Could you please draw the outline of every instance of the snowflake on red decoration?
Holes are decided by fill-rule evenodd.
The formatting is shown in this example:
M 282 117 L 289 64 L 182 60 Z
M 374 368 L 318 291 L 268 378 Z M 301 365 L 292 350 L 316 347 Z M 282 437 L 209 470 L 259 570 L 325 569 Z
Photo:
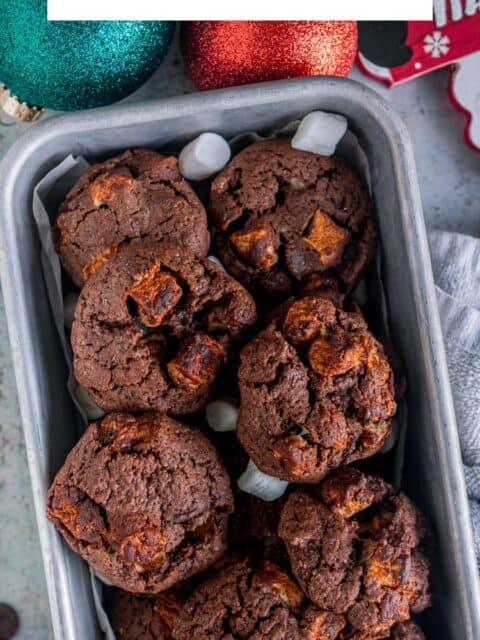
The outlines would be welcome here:
M 439 58 L 443 55 L 446 55 L 449 51 L 450 40 L 448 36 L 443 35 L 441 31 L 434 31 L 433 33 L 425 36 L 424 41 L 424 51 L 429 54 L 434 58 Z

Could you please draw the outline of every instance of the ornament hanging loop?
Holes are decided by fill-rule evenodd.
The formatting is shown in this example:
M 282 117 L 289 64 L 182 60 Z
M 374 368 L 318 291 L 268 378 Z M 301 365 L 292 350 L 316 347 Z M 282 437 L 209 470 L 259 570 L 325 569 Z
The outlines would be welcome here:
M 20 102 L 18 98 L 12 94 L 10 90 L 2 83 L 0 83 L 0 109 L 9 116 L 23 122 L 35 122 L 43 115 L 44 109 L 35 106 L 31 106 L 24 102 Z

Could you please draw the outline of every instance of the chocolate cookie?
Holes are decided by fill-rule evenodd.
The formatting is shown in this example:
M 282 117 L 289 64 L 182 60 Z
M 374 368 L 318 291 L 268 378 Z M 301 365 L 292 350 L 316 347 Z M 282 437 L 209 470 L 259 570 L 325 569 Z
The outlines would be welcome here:
M 173 630 L 173 640 L 207 639 L 212 640 L 231 640 L 235 638 L 249 638 L 275 640 L 334 640 L 344 625 L 343 617 L 328 612 L 324 612 L 309 604 L 293 580 L 275 565 L 266 561 L 255 567 L 247 560 L 242 560 L 224 568 L 197 588 L 181 611 Z
M 172 640 L 172 630 L 179 612 L 183 604 L 182 599 L 175 593 L 171 591 L 162 592 L 153 597 L 138 596 L 116 589 L 114 596 L 111 617 L 111 624 L 118 640 Z
M 367 476 L 352 468 L 343 468 L 330 475 L 320 486 L 317 495 L 304 489 L 297 489 L 290 494 L 282 511 L 279 526 L 279 535 L 285 543 L 293 572 L 304 592 L 318 607 L 346 617 L 347 625 L 345 638 L 386 638 L 395 623 L 409 620 L 411 614 L 420 612 L 430 604 L 427 563 L 418 548 L 425 531 L 423 520 L 416 508 L 403 493 L 395 493 L 392 487 L 376 476 Z
M 214 180 L 211 189 L 209 214 L 214 228 L 214 241 L 216 249 L 227 270 L 252 291 L 275 296 L 285 297 L 314 276 L 318 288 L 324 280 L 328 289 L 332 286 L 345 292 L 354 286 L 373 256 L 376 237 L 369 196 L 357 173 L 338 157 L 325 157 L 292 148 L 289 140 L 278 139 L 256 142 L 240 152 Z
M 378 640 L 387 638 L 388 635 L 388 640 L 426 640 L 425 636 L 420 628 L 411 620 L 395 624 L 392 628 L 390 634 L 386 634 L 381 631 L 379 636 L 374 630 L 370 631 L 352 631 L 352 630 L 341 632 L 340 636 L 338 636 L 338 640 Z
M 137 241 L 103 265 L 85 284 L 77 303 L 71 336 L 76 380 L 84 386 L 93 400 L 105 411 L 154 409 L 177 415 L 195 412 L 207 401 L 227 356 L 230 342 L 239 338 L 256 319 L 255 303 L 249 294 L 233 279 L 209 259 L 197 259 L 192 253 L 169 245 Z
M 74 551 L 78 552 L 96 571 L 117 586 L 130 592 L 151 594 L 160 592 L 213 564 L 225 551 L 228 515 L 233 511 L 233 499 L 228 476 L 213 446 L 199 430 L 179 423 L 159 413 L 149 412 L 140 416 L 118 413 L 108 415 L 99 422 L 90 424 L 56 476 L 48 494 L 47 515 Z
M 390 640 L 425 640 L 425 636 L 421 629 L 412 621 L 406 621 L 408 622 L 397 623 L 392 629 Z
M 372 336 L 361 315 L 339 310 L 328 300 L 313 295 L 292 302 L 283 318 L 278 318 L 242 349 L 239 376 L 241 400 L 237 430 L 238 438 L 257 466 L 265 473 L 293 482 L 317 482 L 331 470 L 344 464 L 373 455 L 381 448 L 391 429 L 391 419 L 396 409 L 392 371 L 380 343 Z
M 152 240 L 171 240 L 202 258 L 208 253 L 209 237 L 205 210 L 195 193 L 179 172 L 176 158 L 163 156 L 150 150 L 139 149 L 125 152 L 102 163 L 91 166 L 81 177 L 69 193 L 60 207 L 56 223 L 57 247 L 63 266 L 79 287 L 108 259 L 134 238 L 148 238 Z

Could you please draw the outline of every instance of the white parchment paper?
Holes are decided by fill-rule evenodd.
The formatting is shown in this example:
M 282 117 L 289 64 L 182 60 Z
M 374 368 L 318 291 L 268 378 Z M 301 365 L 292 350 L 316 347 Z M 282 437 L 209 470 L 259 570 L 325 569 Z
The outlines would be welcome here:
M 56 328 L 59 335 L 69 372 L 67 384 L 68 390 L 82 418 L 82 422 L 85 427 L 89 419 L 95 419 L 104 414 L 89 398 L 82 388 L 77 384 L 73 376 L 72 365 L 72 357 L 69 340 L 64 327 L 64 296 L 62 284 L 61 265 L 55 249 L 52 233 L 52 223 L 57 212 L 52 210 L 55 203 L 61 201 L 89 165 L 83 158 L 68 156 L 39 182 L 34 191 L 33 198 L 33 211 L 42 247 L 41 262 L 50 303 Z M 104 586 L 90 569 L 93 596 L 100 628 L 104 631 L 106 640 L 116 640 L 115 636 L 102 603 Z

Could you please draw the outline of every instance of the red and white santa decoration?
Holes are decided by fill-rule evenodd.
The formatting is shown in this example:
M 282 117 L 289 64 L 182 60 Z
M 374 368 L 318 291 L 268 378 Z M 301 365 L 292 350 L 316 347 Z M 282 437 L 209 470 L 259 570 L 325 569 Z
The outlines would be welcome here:
M 475 150 L 480 150 L 480 0 L 434 0 L 434 21 L 410 21 L 390 23 L 359 23 L 359 45 L 358 62 L 360 67 L 366 74 L 391 86 L 395 85 L 450 64 L 452 69 L 449 91 L 453 104 L 467 116 L 467 125 L 465 131 L 466 140 Z

